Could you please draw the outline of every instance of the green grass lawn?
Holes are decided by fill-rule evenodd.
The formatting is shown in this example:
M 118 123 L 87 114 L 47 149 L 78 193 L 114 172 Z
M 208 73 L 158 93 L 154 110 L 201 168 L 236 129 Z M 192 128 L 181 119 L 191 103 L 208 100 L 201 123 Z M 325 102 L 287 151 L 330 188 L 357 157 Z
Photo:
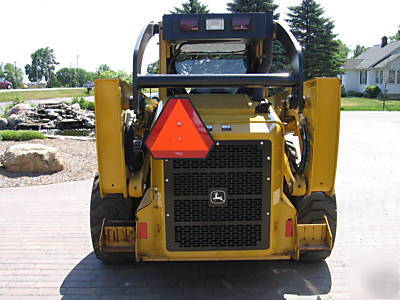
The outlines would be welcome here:
M 31 90 L 27 89 L 22 91 L 12 91 L 0 92 L 0 102 L 7 101 L 13 101 L 17 96 L 20 100 L 43 99 L 57 98 L 68 97 L 72 97 L 76 96 L 80 97 L 84 96 L 88 96 L 86 88 L 73 89 L 65 88 L 67 89 L 54 90 L 56 89 L 35 90 Z M 90 94 L 93 95 L 93 90 Z
M 379 111 L 383 110 L 383 100 L 379 99 L 372 99 L 364 98 L 352 97 L 350 98 L 342 98 L 341 103 L 342 110 L 347 111 Z M 390 100 L 385 100 L 385 110 L 390 111 L 400 111 L 400 101 Z

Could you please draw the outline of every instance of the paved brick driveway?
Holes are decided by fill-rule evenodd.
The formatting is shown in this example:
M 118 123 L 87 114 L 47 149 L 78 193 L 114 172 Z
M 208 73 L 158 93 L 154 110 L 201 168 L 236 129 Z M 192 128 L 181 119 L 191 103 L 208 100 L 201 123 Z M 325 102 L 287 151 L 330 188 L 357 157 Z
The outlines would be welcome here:
M 142 263 L 131 266 L 105 266 L 94 257 L 90 244 L 88 210 L 91 181 L 22 188 L 0 189 L 0 299 L 22 299 L 26 297 L 80 299 L 92 298 L 119 299 L 123 298 L 152 299 L 267 299 L 399 299 L 400 253 L 400 113 L 349 112 L 342 114 L 341 142 L 337 186 L 339 217 L 338 231 L 334 253 L 326 262 L 315 264 L 302 264 L 294 262 L 184 262 Z

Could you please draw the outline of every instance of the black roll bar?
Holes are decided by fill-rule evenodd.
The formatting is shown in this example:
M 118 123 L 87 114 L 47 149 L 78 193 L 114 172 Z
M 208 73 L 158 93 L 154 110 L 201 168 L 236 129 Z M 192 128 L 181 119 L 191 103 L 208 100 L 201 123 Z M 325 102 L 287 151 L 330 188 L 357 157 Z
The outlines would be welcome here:
M 148 43 L 153 36 L 159 32 L 159 25 L 151 23 L 144 27 L 138 39 L 134 50 L 133 59 L 133 98 L 130 106 L 136 113 L 140 114 L 142 109 L 140 102 L 140 88 L 149 88 L 200 87 L 204 86 L 211 87 L 247 87 L 251 88 L 270 87 L 293 87 L 293 97 L 295 97 L 301 110 L 304 106 L 303 93 L 304 74 L 303 73 L 303 57 L 301 47 L 287 27 L 275 21 L 275 29 L 276 39 L 280 41 L 291 59 L 292 70 L 291 74 L 284 73 L 270 74 L 261 73 L 249 74 L 196 74 L 192 75 L 170 74 L 141 75 L 142 60 L 145 49 Z M 266 57 L 270 56 L 271 47 L 264 47 Z M 268 58 L 265 63 L 269 65 Z

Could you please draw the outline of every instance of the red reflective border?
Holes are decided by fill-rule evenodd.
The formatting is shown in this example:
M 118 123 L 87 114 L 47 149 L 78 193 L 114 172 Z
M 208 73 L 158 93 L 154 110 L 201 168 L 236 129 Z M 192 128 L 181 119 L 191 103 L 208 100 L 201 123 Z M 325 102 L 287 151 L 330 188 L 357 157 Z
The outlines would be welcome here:
M 149 149 L 154 159 L 164 159 L 205 158 L 213 146 L 214 142 L 206 127 L 202 121 L 194 106 L 192 104 L 189 98 L 170 98 L 164 107 L 156 123 L 151 130 L 145 142 L 146 147 Z M 152 151 L 151 148 L 154 144 L 158 135 L 160 134 L 163 127 L 167 121 L 169 116 L 178 102 L 181 102 L 185 110 L 188 114 L 197 129 L 200 136 L 205 144 L 209 149 L 208 151 L 182 151 L 178 150 L 172 151 Z

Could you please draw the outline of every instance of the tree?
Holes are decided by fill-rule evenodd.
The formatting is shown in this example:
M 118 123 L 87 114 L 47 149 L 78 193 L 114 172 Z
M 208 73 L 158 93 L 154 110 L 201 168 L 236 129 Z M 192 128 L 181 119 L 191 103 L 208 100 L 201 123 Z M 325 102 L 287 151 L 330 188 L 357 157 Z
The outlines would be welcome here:
M 400 25 L 399 25 L 397 33 L 394 35 L 389 37 L 391 41 L 395 41 L 400 40 Z
M 322 76 L 332 77 L 336 76 L 342 71 L 340 69 L 344 62 L 338 54 L 340 50 L 339 42 L 335 39 L 337 35 L 333 33 L 334 26 L 334 22 L 328 18 L 324 17 L 324 11 L 322 7 L 313 0 L 302 0 L 301 5 L 289 7 L 288 19 L 286 20 L 289 24 L 291 30 L 303 48 L 304 62 L 304 74 L 306 79 L 310 79 L 314 77 L 324 77 Z
M 54 73 L 55 67 L 58 63 L 55 58 L 54 50 L 48 47 L 44 48 L 40 48 L 31 54 L 32 63 L 25 66 L 25 72 L 31 82 L 35 81 L 36 82 L 40 82 L 44 77 L 49 87 L 49 83 L 55 78 Z
M 195 13 L 209 13 L 209 9 L 208 9 L 207 5 L 202 4 L 199 0 L 188 0 L 188 2 L 182 3 L 182 8 L 180 8 L 174 7 L 174 10 L 170 11 L 171 14 L 176 14 Z
M 23 71 L 14 64 L 10 63 L 6 63 L 6 64 L 1 63 L 0 66 L 0 77 L 5 79 L 6 80 L 11 82 L 14 88 L 18 88 L 22 83 L 23 79 Z
M 353 54 L 352 58 L 356 58 L 357 57 L 367 50 L 368 48 L 364 46 L 360 45 L 356 45 L 355 49 L 353 50 Z
M 121 79 L 130 83 L 132 83 L 132 76 L 123 71 L 117 71 L 111 70 L 111 68 L 107 65 L 104 64 L 99 66 L 94 75 L 94 79 L 103 78 L 117 78 Z
M 147 73 L 150 74 L 157 74 L 159 73 L 159 69 L 160 65 L 159 66 L 160 61 L 158 60 L 153 63 L 149 64 L 147 67 Z
M 274 12 L 279 6 L 279 5 L 274 3 L 274 0 L 233 0 L 232 2 L 226 4 L 228 5 L 227 10 L 233 13 L 244 12 L 265 12 L 270 11 Z M 279 13 L 275 13 L 273 17 L 276 21 L 279 17 Z

